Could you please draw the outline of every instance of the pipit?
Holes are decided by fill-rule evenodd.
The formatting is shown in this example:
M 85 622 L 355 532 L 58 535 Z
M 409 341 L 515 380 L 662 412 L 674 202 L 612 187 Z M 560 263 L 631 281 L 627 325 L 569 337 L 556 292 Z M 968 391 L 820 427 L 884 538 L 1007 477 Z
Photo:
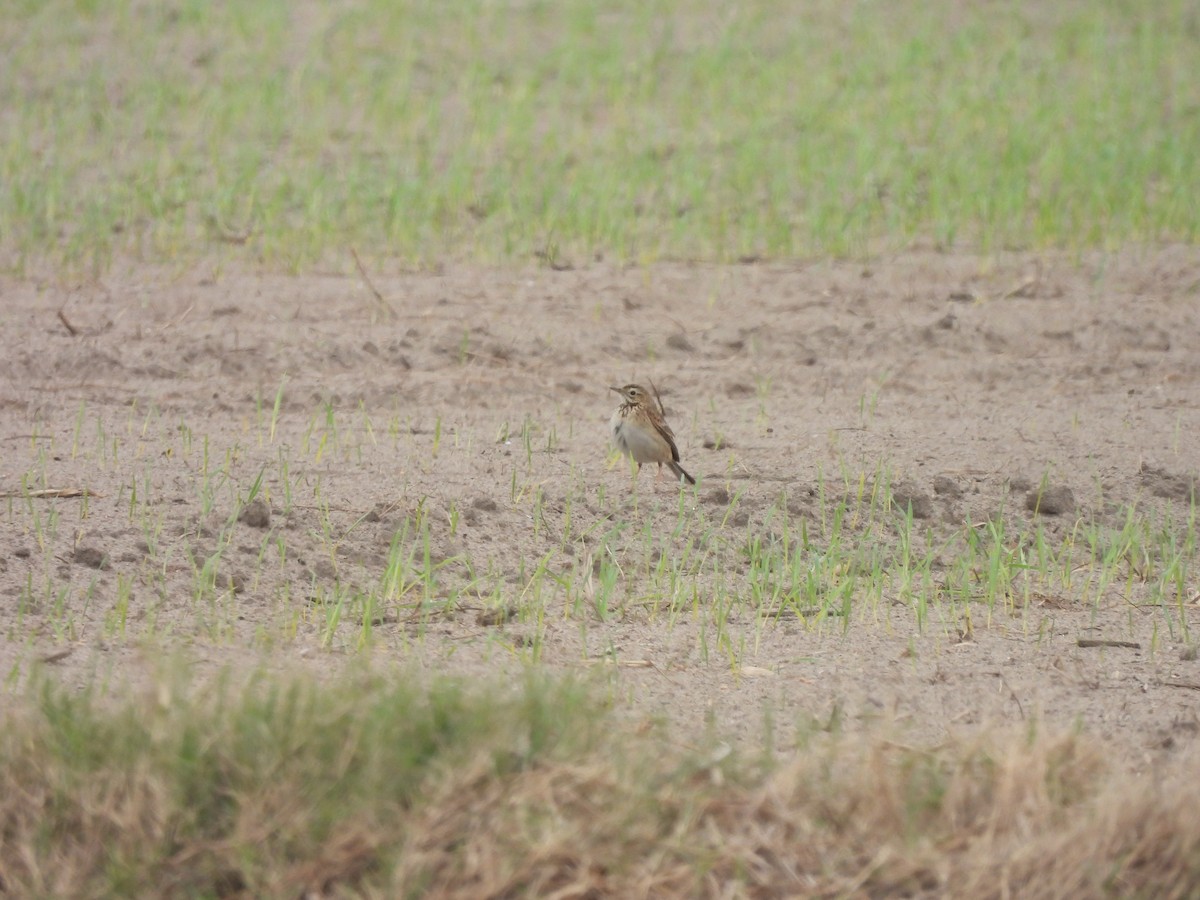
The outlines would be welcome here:
M 665 421 L 660 403 L 641 385 L 629 384 L 622 387 L 609 388 L 622 396 L 623 402 L 613 415 L 610 422 L 614 443 L 621 452 L 631 457 L 638 465 L 638 473 L 644 463 L 655 462 L 659 464 L 658 474 L 661 475 L 661 468 L 664 463 L 677 478 L 694 485 L 696 481 L 679 464 L 680 456 L 672 431 Z

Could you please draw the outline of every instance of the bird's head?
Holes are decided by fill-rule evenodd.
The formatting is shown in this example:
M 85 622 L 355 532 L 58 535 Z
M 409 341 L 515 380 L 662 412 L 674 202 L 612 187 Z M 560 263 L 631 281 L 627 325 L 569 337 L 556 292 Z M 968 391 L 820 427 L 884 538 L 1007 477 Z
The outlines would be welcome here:
M 628 384 L 622 387 L 611 386 L 610 389 L 620 394 L 628 403 L 636 405 L 644 403 L 648 399 L 649 394 L 645 388 L 637 384 Z

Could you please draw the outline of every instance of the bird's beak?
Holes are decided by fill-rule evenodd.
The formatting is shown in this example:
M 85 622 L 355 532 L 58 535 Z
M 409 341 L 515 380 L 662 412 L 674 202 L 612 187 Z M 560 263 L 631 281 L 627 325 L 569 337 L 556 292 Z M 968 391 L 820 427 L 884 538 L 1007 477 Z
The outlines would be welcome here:
M 622 393 L 621 388 L 614 386 L 610 386 L 609 389 L 618 393 Z

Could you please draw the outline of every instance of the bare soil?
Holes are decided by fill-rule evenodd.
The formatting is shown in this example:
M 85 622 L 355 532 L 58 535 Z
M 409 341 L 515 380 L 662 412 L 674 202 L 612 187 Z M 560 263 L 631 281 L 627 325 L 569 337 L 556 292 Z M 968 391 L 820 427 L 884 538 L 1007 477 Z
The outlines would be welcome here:
M 71 684 L 137 685 L 166 650 L 178 650 L 200 671 L 250 663 L 337 672 L 349 665 L 359 624 L 347 620 L 329 642 L 326 615 L 310 603 L 338 584 L 378 585 L 392 539 L 415 509 L 429 514 L 431 560 L 456 604 L 415 626 L 402 609 L 381 610 L 370 655 L 375 664 L 514 680 L 534 654 L 549 672 L 603 671 L 622 710 L 755 742 L 769 716 L 784 747 L 794 726 L 860 728 L 885 720 L 929 743 L 991 727 L 1081 728 L 1111 744 L 1131 771 L 1190 753 L 1199 727 L 1200 667 L 1185 630 L 1200 627 L 1195 570 L 1184 572 L 1186 602 L 1169 611 L 1144 601 L 1144 573 L 1131 566 L 1096 599 L 1089 572 L 1002 609 L 934 607 L 922 629 L 909 600 L 897 597 L 817 626 L 800 616 L 758 627 L 749 603 L 726 624 L 733 641 L 721 650 L 700 611 L 669 616 L 642 603 L 634 575 L 607 616 L 569 608 L 548 588 L 543 621 L 498 622 L 462 585 L 504 583 L 512 601 L 527 605 L 536 564 L 582 577 L 601 553 L 612 553 L 629 573 L 646 570 L 638 552 L 683 553 L 677 488 L 643 471 L 634 496 L 627 467 L 612 461 L 606 425 L 617 399 L 607 385 L 651 381 L 659 388 L 686 467 L 700 482 L 684 503 L 706 506 L 731 550 L 788 522 L 818 532 L 823 493 L 886 479 L 919 528 L 949 546 L 973 524 L 1003 519 L 1015 532 L 1041 524 L 1053 548 L 1093 525 L 1120 530 L 1130 509 L 1185 538 L 1200 458 L 1200 251 L 1176 248 L 1065 260 L 1014 255 L 989 258 L 918 253 L 864 263 L 504 270 L 452 266 L 439 273 L 372 274 L 381 302 L 357 274 L 301 277 L 130 267 L 83 286 L 11 279 L 0 283 L 0 491 L 84 487 L 96 496 L 6 500 L 0 530 L 0 671 L 19 676 L 40 660 Z M 197 570 L 217 549 L 220 524 L 262 470 L 269 503 L 244 513 L 216 574 L 216 597 L 195 598 Z M 124 638 L 114 626 L 113 610 L 123 584 L 132 592 Z M 275 435 L 267 429 L 279 385 L 285 384 Z M 293 496 L 289 507 L 278 461 L 287 456 Z M 214 485 L 214 509 L 203 511 L 205 477 Z

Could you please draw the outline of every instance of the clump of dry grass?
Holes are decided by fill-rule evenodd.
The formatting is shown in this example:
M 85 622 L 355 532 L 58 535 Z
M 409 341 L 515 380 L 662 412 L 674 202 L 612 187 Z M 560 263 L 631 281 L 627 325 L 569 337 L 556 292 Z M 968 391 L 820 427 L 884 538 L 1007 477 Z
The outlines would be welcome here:
M 853 748 L 845 737 L 801 754 L 760 779 L 714 777 L 714 770 L 685 766 L 632 776 L 608 759 L 528 770 L 503 783 L 476 779 L 469 790 L 448 783 L 417 826 L 395 875 L 398 885 L 418 880 L 448 896 L 915 896 L 1028 897 L 1189 896 L 1200 876 L 1200 820 L 1195 789 L 1166 796 L 1133 779 L 1113 783 L 1101 753 L 1082 736 L 1049 739 L 1012 738 L 989 745 L 950 744 L 930 751 L 903 747 L 876 736 Z
M 1084 736 L 1012 737 L 926 749 L 903 746 L 882 736 L 823 736 L 790 759 L 767 766 L 673 749 L 661 736 L 634 736 L 574 686 L 532 682 L 515 691 L 470 691 L 446 682 L 424 691 L 372 677 L 322 687 L 307 681 L 228 681 L 198 691 L 164 687 L 150 699 L 103 703 L 46 686 L 5 713 L 0 748 L 0 891 L 13 896 L 157 895 L 224 896 L 374 895 L 381 896 L 953 896 L 990 897 L 1188 896 L 1200 877 L 1200 789 L 1184 778 L 1168 790 L 1111 771 L 1101 750 Z

